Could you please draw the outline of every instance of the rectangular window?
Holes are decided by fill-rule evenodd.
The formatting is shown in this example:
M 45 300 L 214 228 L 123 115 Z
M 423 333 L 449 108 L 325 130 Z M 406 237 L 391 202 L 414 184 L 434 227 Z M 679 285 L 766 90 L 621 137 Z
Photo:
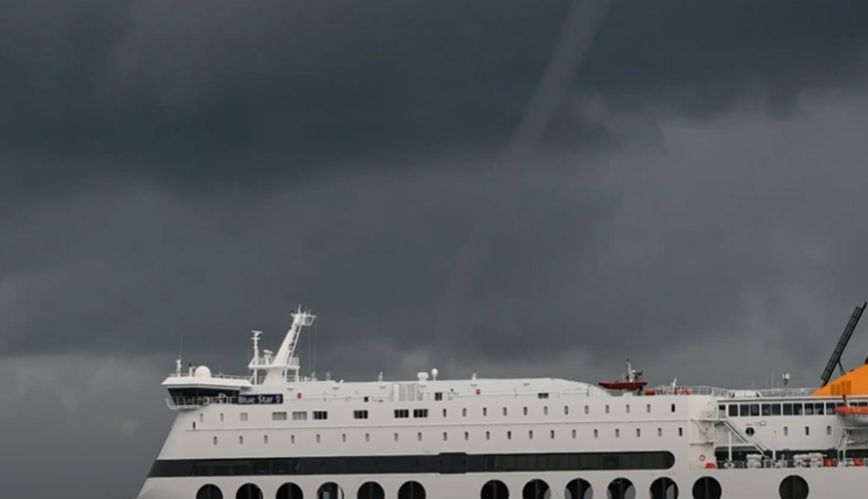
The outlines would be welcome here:
M 784 436 L 788 436 L 788 427 L 786 426 L 784 426 L 783 431 Z
M 671 404 L 671 412 L 674 413 L 676 412 L 676 404 Z
M 448 409 L 444 408 L 442 410 L 442 417 L 446 418 L 447 416 L 447 410 Z
M 728 415 L 731 417 L 736 417 L 739 415 L 738 412 L 738 405 L 734 404 L 730 404 L 728 407 Z
M 599 434 L 599 433 L 598 429 L 594 429 L 593 432 L 594 438 L 598 438 Z
M 811 403 L 807 403 L 805 404 L 804 405 L 804 415 L 809 416 L 814 415 L 814 405 Z
M 658 437 L 662 437 L 663 435 L 663 430 L 662 428 L 658 428 L 657 431 Z
M 354 419 L 368 419 L 368 411 L 366 410 L 354 410 L 353 415 Z
M 805 426 L 805 435 L 808 436 L 810 435 L 810 428 L 809 426 Z
M 313 411 L 313 419 L 316 420 L 327 420 L 328 418 L 328 412 L 326 411 Z
M 247 412 L 243 412 L 241 413 L 240 414 L 240 421 L 244 422 L 248 421 L 248 414 Z
M 442 392 L 435 392 L 434 397 L 435 401 L 442 401 L 443 397 L 443 396 Z
M 467 410 L 466 408 L 462 408 L 462 417 L 466 417 L 467 415 Z
M 564 415 L 569 415 L 569 406 L 564 406 Z
M 573 439 L 576 439 L 577 437 L 577 430 L 573 429 L 571 432 L 571 435 Z
M 756 417 L 760 416 L 760 405 L 758 404 L 751 404 L 750 407 L 750 414 L 752 417 Z
M 488 412 L 487 414 L 487 408 L 483 408 L 482 410 L 482 414 L 484 417 L 487 416 Z
M 802 415 L 803 413 L 803 404 L 799 403 L 795 403 L 794 405 L 793 403 L 793 415 Z
M 272 420 L 275 421 L 286 421 L 287 419 L 287 413 L 282 411 L 280 412 L 273 412 L 272 415 Z
M 294 411 L 292 414 L 292 419 L 295 421 L 303 421 L 307 420 L 307 412 L 305 411 Z
M 589 407 L 590 406 L 586 405 L 584 407 L 584 414 L 587 415 L 589 414 Z
M 407 409 L 397 409 L 395 410 L 394 411 L 394 417 L 397 418 L 409 418 L 409 410 Z
M 486 440 L 490 440 L 490 431 L 486 431 L 485 434 L 485 438 Z
M 826 432 L 827 436 L 831 436 L 832 434 L 832 428 L 831 426 L 827 426 L 826 428 Z
M 548 410 L 548 406 L 544 406 L 543 409 L 543 414 L 547 416 L 549 411 Z
M 549 394 L 547 393 L 539 393 L 538 396 L 539 399 L 545 399 L 549 398 Z
M 680 427 L 678 429 L 678 435 L 679 437 L 683 437 L 683 429 L 684 428 Z
M 748 417 L 749 415 L 749 405 L 747 404 L 740 404 L 739 407 L 739 416 L 742 417 Z
M 524 406 L 526 407 L 523 407 L 523 415 L 526 416 L 528 415 L 528 407 Z
M 414 409 L 413 412 L 413 417 L 416 418 L 427 418 L 428 416 L 428 409 Z
M 628 414 L 630 414 L 631 410 L 631 408 L 630 404 L 626 404 L 626 408 L 625 406 L 626 412 Z
M 781 411 L 781 404 L 777 403 L 773 404 L 772 404 L 771 408 L 772 416 L 780 416 L 782 412 Z
M 529 440 L 532 440 L 533 438 L 533 430 L 529 430 L 528 435 Z
M 503 407 L 502 410 L 503 417 L 508 415 L 508 411 L 507 407 Z
M 761 407 L 761 415 L 764 416 L 771 416 L 771 404 L 762 404 Z
M 824 404 L 822 403 L 815 403 L 814 406 L 814 414 L 817 415 L 824 415 L 825 411 L 824 410 Z
M 835 414 L 835 403 L 826 403 L 826 408 L 825 412 L 826 414 L 831 415 Z
M 639 438 L 641 437 L 641 429 L 637 428 L 636 431 L 636 437 Z
M 646 404 L 646 413 L 650 414 L 651 412 L 651 404 Z
M 615 438 L 619 438 L 620 436 L 620 429 L 617 429 L 616 427 L 615 432 Z
M 784 416 L 788 416 L 793 415 L 793 404 L 791 403 L 784 403 L 782 406 L 783 410 L 783 414 Z

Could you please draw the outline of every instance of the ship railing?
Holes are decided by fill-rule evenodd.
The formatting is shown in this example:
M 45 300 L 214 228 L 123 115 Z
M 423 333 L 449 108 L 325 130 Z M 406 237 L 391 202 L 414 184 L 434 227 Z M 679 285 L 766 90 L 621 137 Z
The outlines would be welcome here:
M 252 376 L 235 375 L 231 375 L 219 373 L 217 374 L 211 374 L 210 378 L 218 379 L 250 381 Z M 196 376 L 192 374 L 184 373 L 171 372 L 168 377 L 171 378 L 196 378 Z
M 679 386 L 663 385 L 647 390 L 656 395 L 707 395 L 725 397 L 731 391 L 724 388 L 709 386 Z
M 848 458 L 842 459 L 823 457 L 816 459 L 779 459 L 775 460 L 767 457 L 763 459 L 756 459 L 725 461 L 720 461 L 703 466 L 703 468 L 709 468 L 714 467 L 725 470 L 730 469 L 740 470 L 749 469 L 771 469 L 794 468 L 831 468 L 854 467 L 868 467 L 868 459 L 858 458 Z

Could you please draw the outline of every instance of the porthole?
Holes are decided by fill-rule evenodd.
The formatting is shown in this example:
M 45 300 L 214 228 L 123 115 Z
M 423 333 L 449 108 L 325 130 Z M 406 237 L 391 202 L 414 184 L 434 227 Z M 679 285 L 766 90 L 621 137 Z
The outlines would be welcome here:
M 404 483 L 399 489 L 398 494 L 398 499 L 426 499 L 426 492 L 423 486 L 419 483 L 414 481 Z
M 357 495 L 357 499 L 385 499 L 385 493 L 383 488 L 378 483 L 374 482 L 365 482 L 359 489 Z
M 538 479 L 534 479 L 525 484 L 522 491 L 522 499 L 548 499 L 551 497 L 549 485 L 545 481 Z
M 755 434 L 755 429 L 752 427 L 747 427 L 745 431 L 746 435 L 750 437 L 753 437 Z
M 626 478 L 617 478 L 610 483 L 607 489 L 607 495 L 608 499 L 636 499 L 636 490 L 632 482 Z
M 566 499 L 593 499 L 593 492 L 591 484 L 583 479 L 574 479 L 567 484 L 564 495 Z
M 720 483 L 716 479 L 709 477 L 702 477 L 696 481 L 692 489 L 693 499 L 720 499 L 722 495 L 722 491 Z
M 317 492 L 317 499 L 345 499 L 344 493 L 341 487 L 337 484 L 333 482 L 327 482 L 320 486 Z
M 253 484 L 249 483 L 244 485 L 237 491 L 236 495 L 236 499 L 263 499 L 263 494 L 260 488 Z
M 669 478 L 665 477 L 662 477 L 652 482 L 650 489 L 651 495 L 651 499 L 678 499 L 678 488 L 675 482 Z
M 802 477 L 793 475 L 785 478 L 781 483 L 779 488 L 779 492 L 781 499 L 806 499 L 809 494 L 809 490 L 807 482 Z
M 509 499 L 509 491 L 506 485 L 502 482 L 498 480 L 491 480 L 482 487 L 480 494 L 480 499 Z
M 293 483 L 285 483 L 278 489 L 276 497 L 278 499 L 303 499 L 303 493 L 301 489 L 297 484 Z
M 223 495 L 220 489 L 216 486 L 212 484 L 207 484 L 199 489 L 196 495 L 196 499 L 223 499 Z

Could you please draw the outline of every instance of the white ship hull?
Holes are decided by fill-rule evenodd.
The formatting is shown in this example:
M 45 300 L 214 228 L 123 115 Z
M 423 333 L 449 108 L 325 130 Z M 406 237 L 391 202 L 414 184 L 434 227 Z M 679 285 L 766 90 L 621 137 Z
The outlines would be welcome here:
M 804 478 L 809 485 L 809 497 L 823 499 L 864 497 L 868 488 L 868 468 L 857 468 L 698 470 L 688 470 L 665 473 L 637 472 L 620 473 L 612 472 L 597 472 L 580 474 L 556 472 L 541 473 L 488 474 L 453 476 L 423 475 L 419 476 L 328 476 L 306 477 L 264 477 L 196 479 L 149 479 L 138 499 L 192 499 L 203 484 L 212 482 L 222 490 L 226 499 L 234 499 L 237 490 L 246 483 L 254 483 L 261 489 L 265 499 L 276 499 L 278 487 L 290 481 L 298 485 L 306 498 L 317 498 L 317 490 L 323 483 L 332 482 L 339 484 L 347 499 L 356 499 L 359 486 L 368 481 L 375 481 L 383 487 L 387 499 L 397 499 L 400 486 L 409 480 L 416 480 L 425 487 L 427 499 L 475 499 L 480 497 L 480 489 L 488 480 L 501 480 L 508 488 L 510 498 L 521 498 L 523 488 L 529 480 L 541 479 L 551 487 L 551 494 L 545 497 L 576 499 L 566 495 L 565 488 L 572 479 L 581 478 L 591 483 L 594 498 L 606 498 L 608 484 L 618 478 L 627 478 L 635 485 L 635 499 L 651 498 L 650 488 L 655 479 L 666 476 L 678 484 L 678 498 L 692 498 L 692 488 L 697 479 L 711 476 L 720 482 L 723 499 L 780 499 L 780 483 L 788 476 L 796 475 Z

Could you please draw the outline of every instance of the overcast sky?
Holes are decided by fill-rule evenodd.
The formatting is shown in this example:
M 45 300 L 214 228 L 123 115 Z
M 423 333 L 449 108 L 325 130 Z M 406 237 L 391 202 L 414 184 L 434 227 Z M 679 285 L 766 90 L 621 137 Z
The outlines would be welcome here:
M 853 307 L 868 297 L 868 2 L 619 0 L 590 0 L 570 17 L 568 0 L 410 0 L 222 1 L 0 1 L 0 377 L 5 385 L 0 394 L 0 478 L 4 497 L 134 498 L 172 420 L 158 383 L 172 368 L 183 337 L 185 360 L 239 373 L 249 358 L 249 329 L 264 329 L 266 347 L 276 348 L 299 302 L 321 316 L 300 347 L 305 369 L 348 379 L 401 378 L 436 366 L 446 376 L 558 376 L 591 381 L 620 375 L 627 355 L 653 382 L 763 387 L 788 370 L 795 385 L 814 385 Z M 551 70 L 560 39 L 571 58 L 540 137 L 522 138 L 547 67 Z M 844 358 L 850 368 L 868 356 L 868 330 L 862 326 Z M 565 23 L 580 31 L 564 37 Z

